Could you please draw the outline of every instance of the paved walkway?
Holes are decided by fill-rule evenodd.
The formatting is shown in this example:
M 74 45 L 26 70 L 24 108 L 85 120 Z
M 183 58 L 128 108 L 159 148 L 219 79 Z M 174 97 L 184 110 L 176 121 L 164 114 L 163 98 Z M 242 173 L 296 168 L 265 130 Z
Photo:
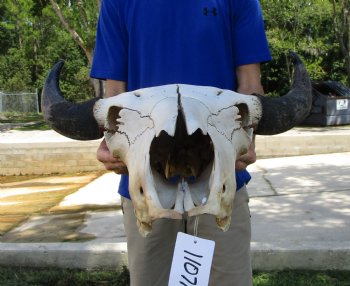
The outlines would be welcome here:
M 328 269 L 350 269 L 350 152 L 341 153 L 267 159 L 261 159 L 249 168 L 253 178 L 248 187 L 251 198 L 250 203 L 253 233 L 252 242 L 253 268 L 266 270 L 291 268 Z M 47 266 L 90 268 L 114 268 L 121 263 L 126 263 L 126 245 L 121 210 L 105 209 L 107 205 L 116 209 L 120 202 L 115 190 L 120 176 L 113 173 L 105 173 L 77 192 L 66 197 L 59 205 L 60 207 L 75 206 L 95 206 L 96 210 L 85 211 L 85 221 L 79 229 L 79 232 L 89 236 L 90 240 L 78 242 L 0 243 L 0 265 Z M 41 223 L 30 220 L 14 229 L 12 233 L 19 233 L 37 226 Z

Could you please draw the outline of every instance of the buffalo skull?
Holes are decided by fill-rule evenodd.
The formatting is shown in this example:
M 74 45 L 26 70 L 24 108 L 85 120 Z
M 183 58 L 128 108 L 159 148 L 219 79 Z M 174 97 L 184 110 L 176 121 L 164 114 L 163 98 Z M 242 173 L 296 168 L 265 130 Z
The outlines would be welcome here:
M 207 213 L 215 216 L 218 226 L 225 231 L 229 227 L 236 187 L 234 167 L 237 156 L 246 152 L 252 140 L 253 134 L 270 135 L 281 133 L 288 130 L 303 120 L 309 113 L 312 98 L 311 83 L 304 65 L 295 54 L 294 80 L 291 90 L 284 96 L 277 98 L 270 98 L 258 95 L 244 95 L 231 91 L 213 87 L 176 84 L 146 88 L 121 94 L 105 99 L 97 98 L 78 104 L 64 100 L 59 87 L 59 76 L 64 62 L 59 62 L 51 71 L 46 81 L 42 96 L 42 108 L 45 120 L 58 132 L 67 137 L 79 140 L 89 140 L 101 138 L 104 134 L 108 146 L 113 155 L 120 158 L 127 166 L 129 174 L 129 190 L 134 206 L 140 233 L 145 236 L 151 232 L 153 221 L 160 218 L 180 219 L 185 211 L 191 216 Z

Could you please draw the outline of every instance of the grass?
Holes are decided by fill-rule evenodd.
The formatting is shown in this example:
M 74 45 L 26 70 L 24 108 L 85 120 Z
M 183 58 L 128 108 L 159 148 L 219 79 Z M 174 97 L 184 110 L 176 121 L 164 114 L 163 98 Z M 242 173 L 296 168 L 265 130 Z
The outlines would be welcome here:
M 129 273 L 127 267 L 124 266 L 114 271 L 108 270 L 89 271 L 81 270 L 53 269 L 42 269 L 18 268 L 0 267 L 0 284 L 3 286 L 29 286 L 34 285 L 38 286 L 45 285 L 69 286 L 88 285 L 100 286 L 105 285 L 125 286 L 129 285 Z M 254 286 L 350 286 L 350 271 L 314 271 L 300 270 L 296 271 L 288 270 L 290 271 L 258 272 L 254 272 Z
M 13 128 L 16 130 L 21 131 L 27 131 L 42 130 L 40 131 L 47 130 L 51 130 L 51 128 L 46 122 L 42 121 L 43 122 L 34 122 L 30 124 L 17 127 Z
M 40 130 L 47 130 L 51 129 L 44 120 L 42 114 L 40 113 L 24 113 L 12 112 L 8 112 L 6 113 L 1 113 L 0 120 L 0 124 L 3 123 L 9 123 L 13 125 L 12 129 L 23 131 Z
M 39 269 L 17 268 L 0 267 L 0 285 L 5 286 L 42 286 L 46 285 L 55 286 L 105 286 L 109 285 L 120 286 L 129 285 L 129 275 L 128 270 L 125 266 L 115 271 L 89 271 L 77 270 L 55 269 Z
M 7 113 L 2 113 L 0 117 L 0 123 L 20 123 L 37 122 L 42 121 L 44 120 L 42 114 L 40 113 L 28 113 L 10 112 L 5 112 Z
M 350 286 L 350 271 L 309 271 L 303 270 L 294 271 L 291 270 L 287 271 L 265 272 L 254 272 L 254 286 Z

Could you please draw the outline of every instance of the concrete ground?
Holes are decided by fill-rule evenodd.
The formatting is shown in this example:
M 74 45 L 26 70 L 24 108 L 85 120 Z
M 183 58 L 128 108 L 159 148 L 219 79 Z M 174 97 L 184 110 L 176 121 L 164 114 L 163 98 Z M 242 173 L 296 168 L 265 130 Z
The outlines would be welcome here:
M 343 269 L 350 270 L 350 152 L 266 159 L 260 159 L 248 168 L 253 178 L 248 186 L 250 195 L 250 207 L 252 218 L 252 250 L 253 268 L 262 270 L 293 269 Z M 122 263 L 126 263 L 126 240 L 122 220 L 122 214 L 119 208 L 120 200 L 116 192 L 119 176 L 113 173 L 104 173 L 77 191 L 67 196 L 51 209 L 52 213 L 33 216 L 0 237 L 0 265 L 44 266 L 84 268 L 115 268 Z M 72 227 L 71 231 L 80 235 L 77 240 L 38 241 L 31 239 L 41 228 L 41 236 L 48 232 L 58 234 L 63 229 L 54 227 L 62 216 L 82 214 L 84 218 L 77 227 Z M 0 212 L 1 210 L 1 198 L 15 194 L 14 187 L 10 192 L 2 185 L 0 192 Z M 61 220 L 61 225 L 66 225 L 69 220 Z M 26 191 L 22 183 L 21 192 Z M 5 204 L 10 204 L 11 200 L 7 199 Z M 349 141 L 350 143 L 350 128 L 348 128 Z M 322 131 L 314 131 L 322 135 Z M 295 136 L 292 131 L 289 136 Z M 19 238 L 26 237 L 24 241 Z

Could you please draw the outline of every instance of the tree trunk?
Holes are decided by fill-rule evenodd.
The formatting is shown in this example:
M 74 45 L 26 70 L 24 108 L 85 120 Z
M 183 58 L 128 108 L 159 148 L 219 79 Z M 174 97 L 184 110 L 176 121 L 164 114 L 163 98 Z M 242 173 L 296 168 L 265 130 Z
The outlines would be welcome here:
M 347 48 L 346 52 L 347 52 L 346 58 L 347 72 L 347 83 L 350 88 L 350 13 L 347 7 L 344 7 L 344 8 L 346 12 L 346 21 L 345 25 L 347 32 Z
M 333 8 L 333 19 L 334 29 L 340 46 L 341 52 L 344 58 L 345 62 L 345 67 L 347 74 L 347 83 L 350 87 L 350 14 L 348 0 L 338 1 L 332 0 Z M 339 5 L 340 11 L 340 15 L 338 15 L 337 10 L 337 4 Z
M 87 46 L 82 38 L 77 32 L 68 22 L 64 16 L 59 6 L 55 0 L 49 0 L 54 11 L 60 20 L 61 23 L 68 32 L 69 32 L 73 39 L 79 46 L 84 52 L 87 59 L 89 65 L 91 66 L 92 64 L 93 54 L 93 50 L 88 47 Z M 96 97 L 102 97 L 104 93 L 103 83 L 101 80 L 95 79 L 90 79 L 90 81 L 94 88 Z
M 96 97 L 100 96 L 98 97 L 103 97 L 104 93 L 104 81 L 92 78 L 90 78 L 91 83 L 93 86 L 95 91 L 95 95 Z

